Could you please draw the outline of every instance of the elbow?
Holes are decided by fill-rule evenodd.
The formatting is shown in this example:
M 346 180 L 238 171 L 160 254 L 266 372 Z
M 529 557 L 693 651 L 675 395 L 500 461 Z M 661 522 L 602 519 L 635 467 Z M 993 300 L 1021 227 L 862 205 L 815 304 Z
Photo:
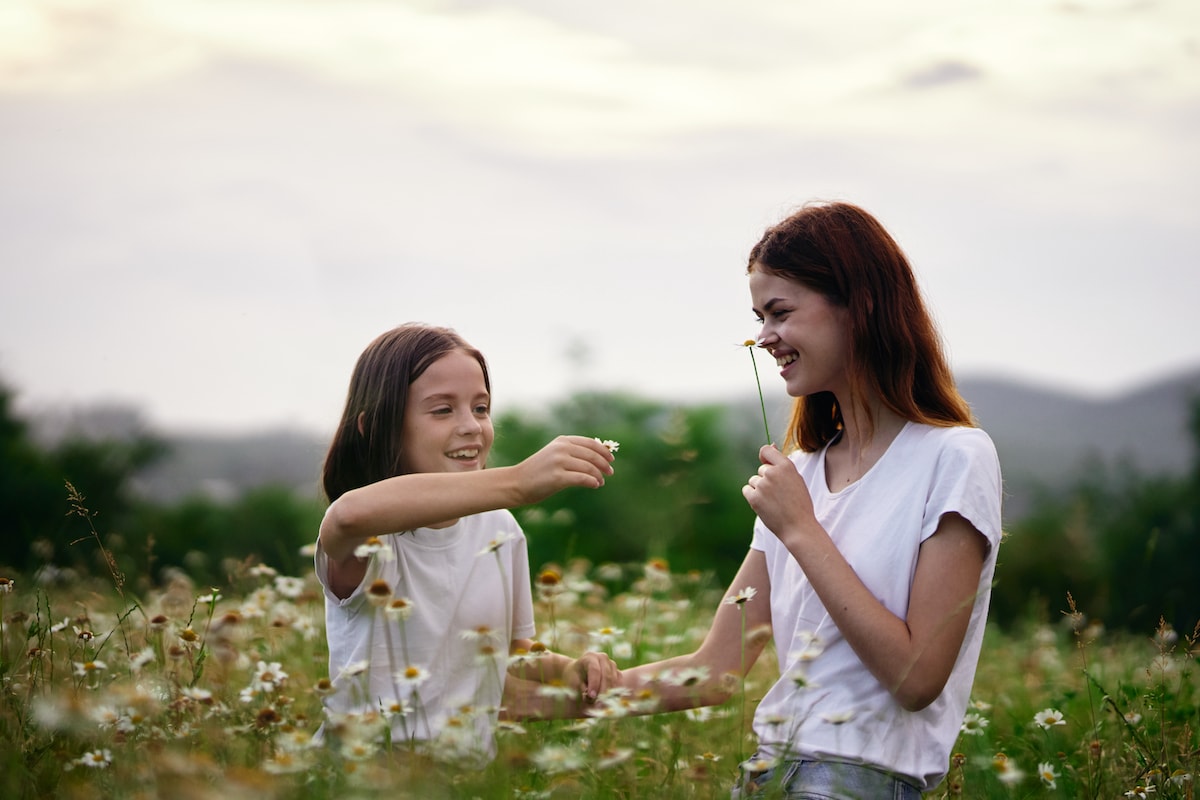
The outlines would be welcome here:
M 354 543 L 359 542 L 366 538 L 366 533 L 358 533 L 365 529 L 364 520 L 355 507 L 355 503 L 344 495 L 328 507 L 319 528 L 319 536 L 323 549 L 334 561 L 342 561 L 351 554 Z
M 894 699 L 904 710 L 913 713 L 921 711 L 930 705 L 940 696 L 945 685 L 945 679 L 939 680 L 918 680 L 913 675 L 907 680 L 901 683 L 892 693 Z

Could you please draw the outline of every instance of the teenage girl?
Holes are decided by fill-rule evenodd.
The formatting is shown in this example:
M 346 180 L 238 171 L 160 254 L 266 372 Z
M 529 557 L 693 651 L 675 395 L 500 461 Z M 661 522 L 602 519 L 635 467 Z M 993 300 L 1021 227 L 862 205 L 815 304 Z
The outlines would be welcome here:
M 906 256 L 876 219 L 853 204 L 811 204 L 768 230 L 748 255 L 750 301 L 761 326 L 757 345 L 772 354 L 794 405 L 783 452 L 770 445 L 760 451 L 761 466 L 742 491 L 758 516 L 748 554 L 716 613 L 710 633 L 695 653 L 624 671 L 622 685 L 658 691 L 664 710 L 722 701 L 760 654 L 766 639 L 741 634 L 768 625 L 775 639 L 780 677 L 758 704 L 753 722 L 759 751 L 745 763 L 737 794 L 773 781 L 781 783 L 788 797 L 918 797 L 943 779 L 969 698 L 982 640 L 1001 531 L 1001 477 L 996 451 L 958 392 Z M 664 671 L 703 666 L 710 676 L 707 685 L 682 689 L 660 679 Z
M 320 527 L 314 568 L 324 589 L 332 691 L 325 700 L 335 731 L 353 729 L 341 723 L 367 715 L 389 719 L 392 742 L 423 743 L 456 758 L 470 752 L 493 754 L 492 734 L 509 677 L 509 653 L 541 654 L 519 659 L 515 677 L 534 682 L 553 681 L 576 688 L 583 701 L 594 699 L 616 672 L 608 656 L 591 652 L 576 660 L 535 647 L 530 577 L 525 538 L 509 508 L 534 503 L 566 487 L 599 488 L 613 472 L 610 450 L 591 436 L 560 436 L 516 466 L 485 469 L 494 436 L 489 373 L 484 356 L 449 329 L 409 323 L 382 334 L 365 349 L 353 370 L 345 409 L 325 460 L 322 486 L 330 503 Z M 578 713 L 582 704 L 558 701 L 563 714 Z

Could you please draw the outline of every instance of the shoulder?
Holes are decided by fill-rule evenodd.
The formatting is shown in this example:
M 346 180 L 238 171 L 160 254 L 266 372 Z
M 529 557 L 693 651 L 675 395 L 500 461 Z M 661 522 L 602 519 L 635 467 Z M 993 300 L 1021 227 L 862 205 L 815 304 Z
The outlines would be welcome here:
M 996 449 L 990 436 L 981 428 L 960 425 L 947 427 L 934 426 L 910 422 L 909 429 L 912 446 L 922 450 L 943 454 L 962 456 L 973 460 L 978 459 L 997 461 Z

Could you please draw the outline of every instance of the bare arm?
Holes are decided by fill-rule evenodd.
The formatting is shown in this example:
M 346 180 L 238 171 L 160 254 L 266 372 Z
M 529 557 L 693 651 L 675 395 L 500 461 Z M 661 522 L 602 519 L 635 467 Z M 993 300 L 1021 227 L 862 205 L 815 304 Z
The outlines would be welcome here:
M 903 620 L 884 607 L 862 582 L 814 516 L 809 491 L 792 463 L 774 448 L 766 447 L 759 453 L 765 465 L 742 491 L 765 525 L 776 534 L 802 568 L 841 633 L 870 672 L 880 681 L 906 710 L 922 710 L 940 694 L 952 670 L 968 626 L 987 547 L 986 539 L 959 514 L 944 514 L 934 535 L 921 546 L 909 599 L 908 618 Z
M 535 644 L 526 638 L 512 641 L 511 652 L 527 656 L 508 668 L 502 704 L 502 717 L 508 719 L 531 719 L 576 718 L 584 716 L 600 694 L 617 682 L 619 673 L 614 662 L 604 653 L 588 652 L 577 659 L 549 651 L 533 654 Z
M 764 553 L 750 549 L 716 611 L 709 631 L 698 649 L 692 653 L 634 667 L 622 671 L 620 685 L 636 693 L 646 692 L 658 699 L 655 711 L 672 711 L 724 703 L 732 696 L 741 679 L 754 665 L 769 639 L 770 614 L 770 585 Z M 757 593 L 740 605 L 726 602 L 749 586 Z M 689 674 L 694 678 L 682 684 L 676 679 Z
M 605 477 L 612 474 L 612 454 L 599 442 L 585 436 L 560 436 L 517 465 L 456 473 L 418 473 L 393 477 L 345 493 L 329 506 L 320 527 L 319 541 L 329 560 L 334 593 L 346 597 L 362 580 L 367 564 L 354 556 L 354 549 L 371 537 L 446 522 L 468 515 L 500 508 L 510 508 L 537 502 L 562 489 L 574 486 L 596 489 L 604 484 Z

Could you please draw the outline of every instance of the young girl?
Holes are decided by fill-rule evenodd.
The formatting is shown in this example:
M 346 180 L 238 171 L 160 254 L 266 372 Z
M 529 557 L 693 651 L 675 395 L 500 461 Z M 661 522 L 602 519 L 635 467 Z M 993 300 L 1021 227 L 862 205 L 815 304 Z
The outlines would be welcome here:
M 409 323 L 382 334 L 365 349 L 353 370 L 345 409 L 324 463 L 323 486 L 330 503 L 320 527 L 314 567 L 325 592 L 331 692 L 324 701 L 331 720 L 323 730 L 360 749 L 371 746 L 361 724 L 362 719 L 388 719 L 392 742 L 424 743 L 434 756 L 492 755 L 493 731 L 505 687 L 509 652 L 543 653 L 517 676 L 531 681 L 560 681 L 593 699 L 616 671 L 607 656 L 590 652 L 576 661 L 536 648 L 526 539 L 508 508 L 533 503 L 567 487 L 599 488 L 613 471 L 610 449 L 591 437 L 561 436 L 516 466 L 484 469 L 494 439 L 489 376 L 484 356 L 449 329 Z
M 749 254 L 749 286 L 753 309 L 762 326 L 757 344 L 774 356 L 794 405 L 786 443 L 790 457 L 769 445 L 760 451 L 762 465 L 742 491 L 758 516 L 749 550 L 704 641 L 695 653 L 624 671 L 622 685 L 655 689 L 665 710 L 722 702 L 730 696 L 729 678 L 748 670 L 765 646 L 765 638 L 741 634 L 769 624 L 776 642 L 780 678 L 761 700 L 753 720 L 759 751 L 745 764 L 739 794 L 778 780 L 790 797 L 918 797 L 942 780 L 966 709 L 981 645 L 1001 528 L 1001 477 L 995 449 L 958 393 L 906 257 L 883 227 L 862 209 L 843 203 L 808 206 L 767 231 Z M 702 666 L 710 676 L 701 687 L 673 688 L 663 672 Z

